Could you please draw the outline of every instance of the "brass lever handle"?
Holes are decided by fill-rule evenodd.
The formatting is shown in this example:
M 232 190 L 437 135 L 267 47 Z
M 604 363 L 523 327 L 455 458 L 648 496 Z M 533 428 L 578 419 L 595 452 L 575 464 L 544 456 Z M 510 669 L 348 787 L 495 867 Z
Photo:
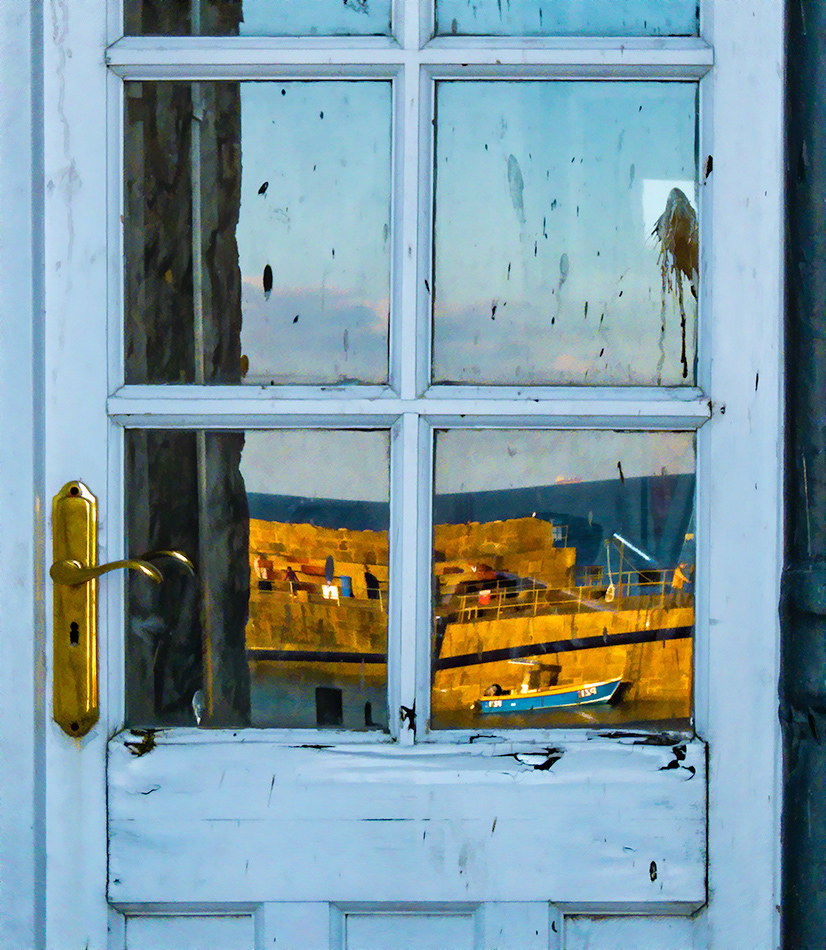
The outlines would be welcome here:
M 106 564 L 89 567 L 82 565 L 80 561 L 73 559 L 63 559 L 53 563 L 50 569 L 50 576 L 54 582 L 71 586 L 78 586 L 109 572 L 122 568 L 133 569 L 142 573 L 157 583 L 161 583 L 163 579 L 161 572 L 147 561 L 139 559 L 130 559 L 113 561 Z
M 193 562 L 181 551 L 173 550 L 153 550 L 140 555 L 138 561 L 147 561 L 158 558 L 168 558 L 173 560 L 182 566 L 191 576 L 195 576 L 196 572 Z
M 135 569 L 158 584 L 164 580 L 161 573 L 149 560 L 158 557 L 169 557 L 194 574 L 192 562 L 179 551 L 153 551 L 142 557 L 120 560 L 101 565 L 97 564 L 97 542 L 98 520 L 96 498 L 82 482 L 73 481 L 66 484 L 54 498 L 52 513 L 54 562 L 49 570 L 53 582 L 53 718 L 68 735 L 78 738 L 88 733 L 98 720 L 99 712 L 97 619 L 98 613 L 98 576 L 120 568 Z
M 82 482 L 73 481 L 66 484 L 54 498 L 52 513 L 54 562 L 49 570 L 53 582 L 53 718 L 68 735 L 79 738 L 88 733 L 98 720 L 99 712 L 97 617 L 98 613 L 97 577 L 120 568 L 137 570 L 158 584 L 164 579 L 161 573 L 149 560 L 168 557 L 194 575 L 194 565 L 182 552 L 171 550 L 151 551 L 141 557 L 115 561 L 97 566 L 97 499 Z
M 71 586 L 80 585 L 111 571 L 122 568 L 137 570 L 157 583 L 161 583 L 163 579 L 161 572 L 148 561 L 160 557 L 172 559 L 186 569 L 191 576 L 195 576 L 195 569 L 191 560 L 179 550 L 156 550 L 142 554 L 139 558 L 119 560 L 92 567 L 86 567 L 79 561 L 72 559 L 65 559 L 55 562 L 50 569 L 50 576 L 54 582 Z

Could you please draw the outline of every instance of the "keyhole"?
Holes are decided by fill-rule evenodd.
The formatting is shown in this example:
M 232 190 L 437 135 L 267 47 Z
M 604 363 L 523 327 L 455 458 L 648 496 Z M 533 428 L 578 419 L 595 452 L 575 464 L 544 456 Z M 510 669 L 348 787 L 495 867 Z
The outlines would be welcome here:
M 70 625 L 70 644 L 74 646 L 79 645 L 79 626 L 77 622 L 72 622 Z

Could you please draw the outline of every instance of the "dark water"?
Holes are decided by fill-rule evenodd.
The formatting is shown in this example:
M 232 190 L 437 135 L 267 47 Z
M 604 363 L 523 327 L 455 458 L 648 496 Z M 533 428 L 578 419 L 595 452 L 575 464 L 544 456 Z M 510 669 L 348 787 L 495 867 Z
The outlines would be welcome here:
M 651 731 L 686 731 L 691 729 L 691 719 L 684 715 L 685 702 L 639 701 L 625 701 L 614 704 L 568 709 L 499 715 L 479 712 L 472 710 L 452 712 L 447 716 L 431 715 L 431 729 L 478 729 L 482 731 L 493 729 L 514 729 L 593 728 L 608 727 L 639 728 Z
M 251 686 L 251 724 L 256 727 L 289 728 L 343 728 L 356 731 L 388 730 L 387 693 L 384 679 L 377 681 L 375 675 L 368 681 L 357 673 L 345 675 L 326 674 L 307 665 L 306 670 L 280 669 L 278 663 L 250 662 Z
M 276 663 L 251 663 L 252 725 L 258 727 L 295 728 L 322 728 L 328 726 L 359 731 L 388 730 L 386 685 L 382 682 L 367 682 L 360 677 L 326 675 L 316 670 L 297 671 L 280 669 Z M 482 732 L 507 729 L 602 728 L 642 729 L 648 731 L 691 731 L 691 719 L 684 715 L 684 702 L 640 701 L 622 701 L 617 702 L 570 709 L 501 715 L 481 713 L 472 709 L 453 711 L 446 715 L 432 714 L 430 728 L 434 730 L 478 730 Z M 325 721 L 319 706 L 318 689 L 340 694 L 341 700 L 341 718 L 338 722 Z M 368 716 L 365 720 L 365 708 L 368 704 Z

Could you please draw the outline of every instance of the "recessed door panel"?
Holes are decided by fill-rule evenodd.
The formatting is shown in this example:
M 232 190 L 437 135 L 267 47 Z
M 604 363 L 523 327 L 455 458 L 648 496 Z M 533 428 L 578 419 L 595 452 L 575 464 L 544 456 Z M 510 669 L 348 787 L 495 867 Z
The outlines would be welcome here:
M 181 916 L 163 915 L 127 916 L 125 924 L 126 940 L 126 950 L 256 950 L 254 920 L 253 915 L 221 915 L 194 914 Z

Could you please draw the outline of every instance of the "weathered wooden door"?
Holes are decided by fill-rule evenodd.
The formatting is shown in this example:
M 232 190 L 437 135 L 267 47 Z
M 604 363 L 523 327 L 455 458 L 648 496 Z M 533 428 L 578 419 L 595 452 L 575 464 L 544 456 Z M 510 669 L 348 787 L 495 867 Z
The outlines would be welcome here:
M 48 723 L 47 946 L 151 948 L 526 948 L 768 946 L 776 927 L 769 907 L 776 829 L 774 705 L 779 484 L 780 120 L 761 113 L 761 101 L 780 102 L 781 16 L 758 3 L 501 4 L 380 0 L 168 3 L 53 1 L 45 21 L 46 317 L 46 481 L 53 491 L 76 479 L 97 497 L 99 563 L 175 548 L 195 563 L 194 579 L 162 556 L 163 584 L 112 573 L 99 581 L 100 721 L 80 739 Z

